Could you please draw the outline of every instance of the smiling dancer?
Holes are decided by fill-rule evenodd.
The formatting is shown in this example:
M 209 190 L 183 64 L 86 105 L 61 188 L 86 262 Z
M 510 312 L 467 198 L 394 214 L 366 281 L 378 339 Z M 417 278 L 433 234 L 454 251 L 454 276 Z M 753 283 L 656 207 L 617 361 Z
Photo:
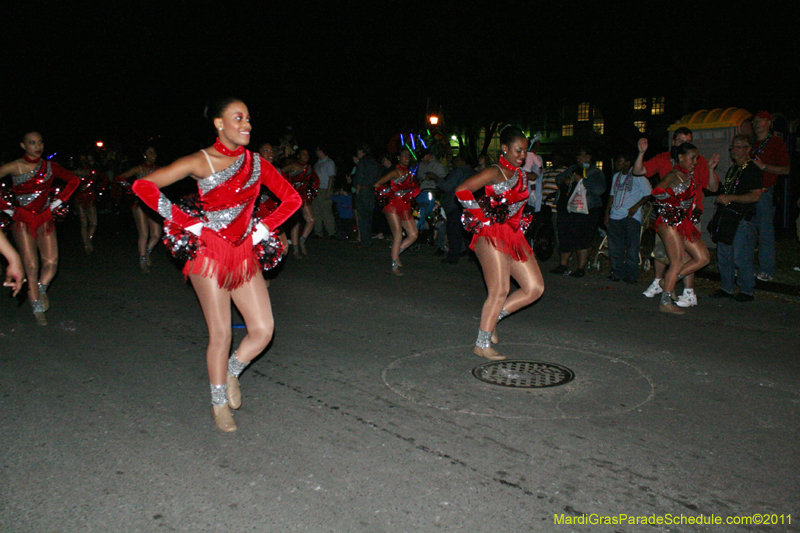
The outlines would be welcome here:
M 699 215 L 696 203 L 696 193 L 697 187 L 693 175 L 698 163 L 699 151 L 693 144 L 687 142 L 680 145 L 675 151 L 675 169 L 668 173 L 652 190 L 652 194 L 658 215 L 655 228 L 664 243 L 670 263 L 664 278 L 659 309 L 663 313 L 679 315 L 685 314 L 685 310 L 674 303 L 672 296 L 676 283 L 684 277 L 697 271 L 709 263 L 711 255 L 700 237 L 700 233 L 695 226 L 696 220 Z M 640 159 L 648 146 L 646 139 L 639 142 Z M 718 182 L 714 176 L 709 180 L 709 188 L 716 189 Z M 689 259 L 684 261 L 685 252 L 688 253 Z
M 464 217 L 465 227 L 474 233 L 470 248 L 474 250 L 480 262 L 488 292 L 488 296 L 482 308 L 480 327 L 474 350 L 475 354 L 491 360 L 501 360 L 506 358 L 491 347 L 498 342 L 495 330 L 499 320 L 539 299 L 545 289 L 540 269 L 524 234 L 523 209 L 529 198 L 527 174 L 520 169 L 526 158 L 528 140 L 517 127 L 507 126 L 500 133 L 501 148 L 503 153 L 498 164 L 484 169 L 456 188 L 456 196 L 464 207 Z M 509 295 L 511 276 L 516 280 L 520 288 Z M 476 201 L 473 193 L 482 188 L 486 191 L 480 202 Z
M 45 311 L 50 307 L 46 291 L 57 272 L 58 248 L 52 211 L 62 205 L 79 185 L 81 179 L 54 163 L 41 158 L 45 145 L 39 132 L 27 132 L 20 145 L 25 152 L 23 157 L 0 167 L 0 179 L 8 175 L 12 176 L 14 201 L 12 205 L 0 198 L 0 209 L 12 215 L 14 237 L 21 255 L 28 281 L 28 295 L 37 325 L 47 325 Z M 66 186 L 59 192 L 54 186 L 54 179 L 65 180 Z
M 230 433 L 237 429 L 230 410 L 240 408 L 241 400 L 238 377 L 246 366 L 266 348 L 272 338 L 274 323 L 268 291 L 254 248 L 261 247 L 275 229 L 302 205 L 300 197 L 275 168 L 258 154 L 244 149 L 250 140 L 251 127 L 248 108 L 241 100 L 230 98 L 219 101 L 210 111 L 219 137 L 213 146 L 185 157 L 134 182 L 133 191 L 149 206 L 159 212 L 172 232 L 176 227 L 185 230 L 178 241 L 189 237 L 188 232 L 199 237 L 198 252 L 186 262 L 183 272 L 190 279 L 200 302 L 209 332 L 207 362 L 211 388 L 212 412 L 217 428 Z M 197 180 L 202 212 L 191 215 L 174 205 L 158 190 L 187 176 Z M 261 185 L 267 186 L 282 203 L 264 219 L 253 219 L 254 206 Z M 247 333 L 235 352 L 229 357 L 232 336 L 231 323 L 231 300 L 244 317 Z

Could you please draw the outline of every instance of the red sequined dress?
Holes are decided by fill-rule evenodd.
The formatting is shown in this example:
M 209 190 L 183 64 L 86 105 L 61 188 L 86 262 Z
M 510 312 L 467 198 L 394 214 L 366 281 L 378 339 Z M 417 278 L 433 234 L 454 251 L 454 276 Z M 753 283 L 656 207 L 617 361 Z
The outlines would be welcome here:
M 303 204 L 300 196 L 273 166 L 256 153 L 245 150 L 230 167 L 212 174 L 206 178 L 198 180 L 201 213 L 199 217 L 187 213 L 171 203 L 152 182 L 145 180 L 134 181 L 133 190 L 145 204 L 157 211 L 169 223 L 186 229 L 201 222 L 203 226 L 200 236 L 201 245 L 195 258 L 187 261 L 183 269 L 185 277 L 192 274 L 216 278 L 221 288 L 233 290 L 250 280 L 261 268 L 255 255 L 252 235 L 257 223 L 261 222 L 272 231 L 290 217 Z M 254 217 L 254 207 L 261 185 L 266 186 L 282 203 L 262 220 Z
M 13 204 L 0 197 L 0 210 L 13 210 L 12 220 L 18 224 L 24 224 L 31 235 L 35 236 L 37 229 L 41 226 L 45 226 L 45 234 L 53 232 L 54 227 L 51 209 L 51 204 L 55 199 L 65 203 L 80 183 L 79 178 L 59 165 L 50 161 L 40 160 L 33 170 L 27 173 L 12 176 L 12 191 L 14 198 Z M 67 182 L 60 192 L 54 185 L 54 178 Z
M 87 207 L 92 203 L 96 201 L 103 189 L 103 187 L 99 173 L 96 170 L 92 169 L 87 171 L 86 175 L 80 177 L 80 184 L 73 197 L 75 202 L 82 207 Z
M 526 173 L 519 168 L 511 165 L 501 156 L 500 164 L 508 170 L 513 170 L 513 176 L 503 182 L 485 186 L 485 195 L 480 201 L 476 201 L 471 191 L 465 190 L 459 191 L 456 195 L 464 208 L 463 220 L 466 228 L 475 233 L 470 244 L 470 249 L 474 250 L 476 244 L 480 238 L 486 238 L 496 250 L 509 255 L 515 260 L 524 262 L 534 255 L 524 233 L 528 221 L 523 221 L 524 208 L 529 198 L 528 181 Z
M 387 194 L 389 200 L 382 211 L 385 213 L 394 213 L 398 215 L 401 220 L 410 220 L 413 216 L 413 211 L 411 206 L 411 202 L 420 192 L 420 186 L 413 171 L 407 167 L 401 165 L 397 165 L 398 177 L 390 181 L 390 188 Z
M 666 189 L 659 187 L 652 190 L 652 195 L 654 199 L 654 205 L 658 213 L 655 227 L 657 231 L 659 225 L 666 224 L 673 227 L 691 243 L 700 237 L 700 233 L 695 226 L 701 213 L 695 209 L 695 200 L 697 189 L 693 179 L 690 177 L 676 186 Z
M 309 164 L 304 164 L 301 169 L 285 173 L 284 176 L 295 189 L 303 200 L 310 203 L 316 196 L 320 185 L 320 181 L 313 168 Z

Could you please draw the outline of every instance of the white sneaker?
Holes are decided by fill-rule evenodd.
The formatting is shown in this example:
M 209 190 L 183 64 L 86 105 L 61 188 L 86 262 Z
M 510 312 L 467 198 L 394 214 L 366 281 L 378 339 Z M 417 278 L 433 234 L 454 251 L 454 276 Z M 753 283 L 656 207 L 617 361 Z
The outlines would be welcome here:
M 768 282 L 773 280 L 773 276 L 772 276 L 765 272 L 761 272 L 757 274 L 756 278 L 761 281 Z
M 660 285 L 661 280 L 655 278 L 654 280 L 644 293 L 642 294 L 649 298 L 652 298 L 664 291 Z
M 697 297 L 693 290 L 689 289 L 684 289 L 684 290 L 680 297 L 676 300 L 675 304 L 680 307 L 685 308 L 698 305 Z

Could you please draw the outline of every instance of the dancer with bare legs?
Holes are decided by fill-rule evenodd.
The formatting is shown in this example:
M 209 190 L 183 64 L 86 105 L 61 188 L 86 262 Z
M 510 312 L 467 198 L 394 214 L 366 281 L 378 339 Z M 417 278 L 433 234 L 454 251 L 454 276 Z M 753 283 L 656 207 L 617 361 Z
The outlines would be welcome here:
M 490 346 L 499 342 L 496 332 L 497 323 L 506 316 L 538 300 L 544 291 L 544 283 L 538 263 L 524 235 L 525 223 L 522 212 L 529 196 L 527 175 L 521 169 L 526 157 L 528 141 L 520 129 L 507 125 L 501 132 L 500 140 L 503 154 L 498 163 L 481 171 L 456 188 L 456 196 L 464 207 L 464 221 L 466 229 L 474 233 L 470 248 L 474 250 L 480 262 L 488 291 L 488 295 L 482 309 L 478 336 L 473 350 L 476 355 L 492 360 L 501 360 L 506 358 Z M 473 193 L 483 187 L 486 192 L 480 202 L 475 200 Z M 510 293 L 510 277 L 515 279 L 520 288 Z
M 131 209 L 137 229 L 137 248 L 139 256 L 139 263 L 141 270 L 145 273 L 149 273 L 152 266 L 151 252 L 162 238 L 162 222 L 157 213 L 142 204 L 134 195 L 131 204 Z M 157 157 L 157 152 L 153 146 L 147 146 L 143 152 L 144 162 L 132 168 L 115 178 L 115 182 L 128 192 L 132 192 L 131 187 L 131 177 L 135 181 L 143 178 L 160 168 L 155 164 Z
M 374 185 L 375 189 L 380 189 L 389 181 L 391 185 L 388 193 L 388 201 L 383 210 L 390 228 L 393 239 L 391 249 L 391 267 L 392 273 L 398 276 L 402 276 L 400 254 L 415 242 L 418 236 L 417 228 L 412 213 L 411 201 L 419 194 L 420 190 L 416 177 L 410 168 L 411 156 L 408 149 L 403 149 L 399 154 L 397 166 L 381 178 Z M 402 236 L 405 230 L 405 237 Z
M 299 218 L 291 223 L 290 235 L 294 250 L 294 257 L 301 258 L 300 254 L 307 255 L 306 239 L 313 230 L 315 221 L 312 210 L 312 201 L 316 196 L 320 182 L 312 166 L 308 164 L 309 158 L 308 150 L 302 148 L 297 154 L 297 159 L 282 168 L 282 173 L 286 178 L 299 193 L 303 203 L 300 213 L 304 222 L 303 230 L 301 235 Z
M 23 263 L 28 281 L 28 298 L 31 304 L 37 324 L 47 325 L 45 312 L 50 306 L 47 290 L 57 271 L 58 259 L 58 247 L 52 211 L 62 205 L 79 185 L 80 179 L 53 162 L 42 159 L 44 144 L 42 137 L 38 132 L 27 132 L 20 145 L 25 152 L 22 158 L 10 162 L 0 167 L 0 179 L 6 176 L 12 176 L 14 201 L 12 205 L 0 199 L 0 209 L 12 215 L 14 222 L 12 231 Z M 55 191 L 54 178 L 67 182 L 63 189 L 51 199 Z
M 696 204 L 696 186 L 693 175 L 698 162 L 699 152 L 693 144 L 686 142 L 677 147 L 675 169 L 668 173 L 656 186 L 652 191 L 655 207 L 659 214 L 656 224 L 656 231 L 663 241 L 670 263 L 663 280 L 663 289 L 659 308 L 661 312 L 678 315 L 685 314 L 685 309 L 674 304 L 672 296 L 677 281 L 707 265 L 710 260 L 710 255 L 695 225 L 698 210 Z M 647 150 L 647 140 L 639 143 L 640 154 Z M 717 188 L 716 174 L 712 173 L 710 187 Z
M 185 250 L 189 257 L 182 271 L 192 283 L 201 305 L 209 333 L 209 342 L 206 353 L 214 422 L 221 431 L 230 432 L 238 429 L 230 411 L 242 405 L 239 376 L 246 366 L 266 348 L 272 338 L 274 323 L 269 296 L 258 258 L 269 245 L 277 256 L 277 240 L 271 232 L 302 205 L 300 197 L 274 167 L 259 155 L 244 149 L 250 140 L 251 125 L 248 108 L 240 99 L 228 98 L 218 102 L 209 111 L 219 137 L 212 146 L 183 158 L 133 183 L 133 191 L 148 205 L 164 217 L 173 250 L 188 242 L 195 242 Z M 187 176 L 197 179 L 202 208 L 202 213 L 190 214 L 173 205 L 159 190 Z M 253 218 L 254 207 L 261 185 L 267 186 L 282 203 L 264 219 Z M 236 305 L 244 320 L 248 332 L 234 353 L 229 356 L 232 338 L 230 302 Z

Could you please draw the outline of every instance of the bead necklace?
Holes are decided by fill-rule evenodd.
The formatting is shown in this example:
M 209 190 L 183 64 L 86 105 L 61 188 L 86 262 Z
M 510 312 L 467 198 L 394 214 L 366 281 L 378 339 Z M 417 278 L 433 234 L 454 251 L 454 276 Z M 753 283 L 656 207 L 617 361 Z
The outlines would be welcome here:
M 613 205 L 613 209 L 621 209 L 624 204 L 625 197 L 628 192 L 632 191 L 633 183 L 631 179 L 632 169 L 621 179 L 616 180 L 614 190 L 615 191 Z M 622 194 L 617 194 L 620 190 Z
M 725 187 L 724 185 L 725 194 L 734 194 L 735 189 L 738 185 L 739 181 L 741 175 L 744 170 L 752 160 L 748 159 L 743 165 L 739 166 L 732 166 L 728 171 L 725 180 Z
M 751 157 L 755 157 L 761 154 L 765 149 L 772 135 L 771 131 L 759 144 L 758 147 L 753 147 L 751 150 Z

